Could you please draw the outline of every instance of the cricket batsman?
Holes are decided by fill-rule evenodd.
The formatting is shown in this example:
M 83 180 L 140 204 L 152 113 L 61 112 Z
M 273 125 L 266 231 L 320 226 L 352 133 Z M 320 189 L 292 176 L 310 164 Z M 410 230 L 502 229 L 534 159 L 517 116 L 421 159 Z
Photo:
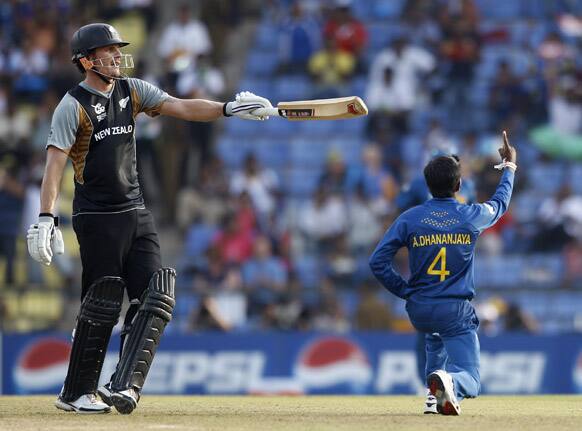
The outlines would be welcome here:
M 473 271 L 474 252 L 477 238 L 483 231 L 496 223 L 508 208 L 512 192 L 516 165 L 516 149 L 509 144 L 507 133 L 503 131 L 503 144 L 499 151 L 502 161 L 496 168 L 503 171 L 496 191 L 489 201 L 481 204 L 461 204 L 453 197 L 461 186 L 461 167 L 457 158 L 450 156 L 440 156 L 431 160 L 424 169 L 424 177 L 433 198 L 421 205 L 413 207 L 399 216 L 386 233 L 370 257 L 369 264 L 374 275 L 389 291 L 406 301 L 406 309 L 413 326 L 420 332 L 425 334 L 426 344 L 426 369 L 427 383 L 430 395 L 436 398 L 437 412 L 446 415 L 459 415 L 461 411 L 459 402 L 464 398 L 472 398 L 478 396 L 480 389 L 479 358 L 480 347 L 477 332 L 479 322 L 471 301 L 475 294 Z M 409 254 L 410 277 L 407 282 L 392 267 L 393 258 L 400 247 L 407 247 Z
M 80 27 L 71 39 L 72 61 L 85 76 L 83 81 L 68 91 L 55 110 L 47 143 L 47 159 L 41 190 L 41 212 L 37 223 L 31 226 L 27 235 L 28 250 L 33 259 L 50 266 L 54 253 L 63 253 L 64 246 L 54 209 L 67 159 L 71 159 L 74 170 L 75 191 L 72 217 L 74 230 L 79 244 L 82 267 L 81 305 L 73 335 L 73 340 L 66 380 L 55 404 L 61 410 L 83 413 L 108 413 L 113 405 L 121 414 L 129 414 L 135 409 L 165 327 L 171 319 L 175 303 L 174 287 L 176 274 L 174 269 L 162 266 L 158 236 L 152 215 L 145 207 L 136 168 L 135 118 L 141 111 L 150 116 L 166 115 L 189 121 L 212 121 L 227 115 L 252 120 L 268 119 L 251 113 L 258 108 L 273 108 L 268 100 L 248 92 L 238 93 L 235 101 L 224 103 L 200 99 L 177 99 L 145 81 L 126 77 L 120 70 L 133 67 L 132 56 L 121 52 L 121 48 L 128 45 L 109 24 L 95 23 Z M 112 330 L 118 321 L 125 291 L 130 301 L 121 335 L 120 359 L 110 382 L 99 389 L 100 401 L 96 397 L 98 383 Z

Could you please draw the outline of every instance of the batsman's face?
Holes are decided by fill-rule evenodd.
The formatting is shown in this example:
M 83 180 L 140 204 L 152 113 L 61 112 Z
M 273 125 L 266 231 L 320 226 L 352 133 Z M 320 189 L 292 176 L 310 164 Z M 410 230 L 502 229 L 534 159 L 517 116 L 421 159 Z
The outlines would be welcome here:
M 95 49 L 95 54 L 93 60 L 94 67 L 100 72 L 110 76 L 117 77 L 121 77 L 120 69 L 122 57 L 122 54 L 118 45 L 113 45 L 104 47 Z

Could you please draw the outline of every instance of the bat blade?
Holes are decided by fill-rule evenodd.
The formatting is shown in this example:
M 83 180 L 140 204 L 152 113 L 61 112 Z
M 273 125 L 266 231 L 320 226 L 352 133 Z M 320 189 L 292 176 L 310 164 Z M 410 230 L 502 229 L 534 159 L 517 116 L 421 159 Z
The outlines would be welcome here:
M 361 98 L 354 96 L 350 97 L 287 102 L 279 102 L 277 107 L 281 115 L 290 120 L 326 120 L 354 118 L 367 115 L 368 111 L 367 107 Z
M 266 115 L 280 116 L 292 121 L 317 120 L 330 120 L 355 118 L 368 115 L 368 109 L 362 99 L 356 96 L 349 97 L 285 102 L 279 102 L 276 108 L 267 109 L 263 108 L 252 111 L 256 115 Z

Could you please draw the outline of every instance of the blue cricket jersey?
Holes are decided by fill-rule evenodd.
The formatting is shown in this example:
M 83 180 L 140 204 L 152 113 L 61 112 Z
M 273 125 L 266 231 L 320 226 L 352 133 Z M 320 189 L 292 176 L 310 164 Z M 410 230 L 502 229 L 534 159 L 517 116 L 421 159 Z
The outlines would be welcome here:
M 453 198 L 433 198 L 418 206 L 411 208 L 399 216 L 386 233 L 371 256 L 369 262 L 372 272 L 382 285 L 398 297 L 419 302 L 430 302 L 455 299 L 472 299 L 475 295 L 473 266 L 476 241 L 481 232 L 496 223 L 508 208 L 513 188 L 514 173 L 510 168 L 505 168 L 495 193 L 490 200 L 482 204 L 461 204 Z M 411 278 L 407 281 L 393 269 L 392 261 L 395 254 L 402 247 L 408 247 Z

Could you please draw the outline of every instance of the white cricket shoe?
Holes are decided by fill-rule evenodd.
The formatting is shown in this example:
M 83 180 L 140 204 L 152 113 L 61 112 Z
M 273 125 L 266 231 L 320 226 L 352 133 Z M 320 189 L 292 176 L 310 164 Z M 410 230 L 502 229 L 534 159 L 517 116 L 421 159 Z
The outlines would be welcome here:
M 437 414 L 439 413 L 438 409 L 438 405 L 436 397 L 429 392 L 426 397 L 424 410 L 424 414 Z
M 454 389 L 454 384 L 451 376 L 443 370 L 437 370 L 429 375 L 427 380 L 430 394 L 436 397 L 437 403 L 437 407 L 442 415 L 460 415 L 461 410 L 459 402 L 457 400 Z
M 70 412 L 71 411 L 82 414 L 97 414 L 108 413 L 112 410 L 109 406 L 102 402 L 97 400 L 95 394 L 84 394 L 75 401 L 69 402 L 63 400 L 59 394 L 55 402 L 55 406 L 59 409 Z

